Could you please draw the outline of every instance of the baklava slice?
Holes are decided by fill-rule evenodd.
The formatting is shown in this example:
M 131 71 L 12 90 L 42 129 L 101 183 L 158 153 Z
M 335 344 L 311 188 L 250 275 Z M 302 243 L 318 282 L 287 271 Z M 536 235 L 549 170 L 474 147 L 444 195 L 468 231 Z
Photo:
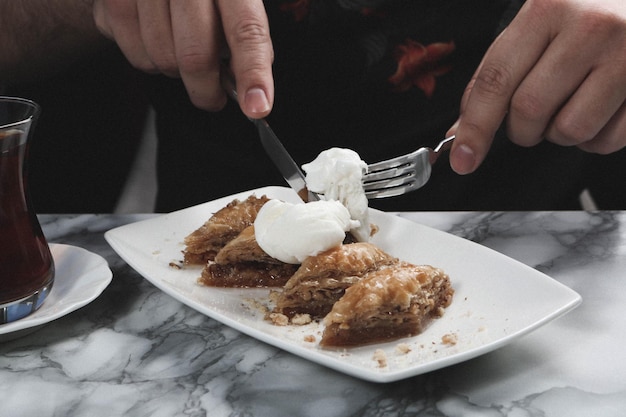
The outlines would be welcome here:
M 287 282 L 282 292 L 274 294 L 275 306 L 275 313 L 283 314 L 290 318 L 297 314 L 308 314 L 313 318 L 320 318 L 325 316 L 331 309 L 334 303 L 342 297 L 346 289 L 358 281 L 367 273 L 388 265 L 398 262 L 397 258 L 391 256 L 372 244 L 363 242 L 357 242 L 336 247 L 305 259 L 296 272 Z
M 202 272 L 198 282 L 206 286 L 225 287 L 282 287 L 296 271 L 299 265 L 286 264 L 266 254 L 257 243 L 255 236 L 254 225 L 247 227 L 235 238 L 228 243 L 218 252 L 213 261 L 209 261 Z
M 443 314 L 445 308 L 450 305 L 454 292 L 448 276 L 440 269 L 425 265 L 414 265 L 402 262 L 372 272 L 346 290 L 345 295 L 335 304 L 330 312 L 323 320 L 325 327 L 320 345 L 327 347 L 347 347 L 387 341 L 420 334 L 432 319 L 439 317 Z
M 187 264 L 196 264 L 203 265 L 209 260 L 213 260 L 218 252 L 230 241 L 239 235 L 243 229 L 253 224 L 259 210 L 269 200 L 266 196 L 258 197 L 253 195 L 242 201 L 235 199 L 226 206 L 218 211 L 207 221 L 199 228 L 187 236 L 184 241 L 186 246 L 183 252 L 184 256 L 184 262 Z

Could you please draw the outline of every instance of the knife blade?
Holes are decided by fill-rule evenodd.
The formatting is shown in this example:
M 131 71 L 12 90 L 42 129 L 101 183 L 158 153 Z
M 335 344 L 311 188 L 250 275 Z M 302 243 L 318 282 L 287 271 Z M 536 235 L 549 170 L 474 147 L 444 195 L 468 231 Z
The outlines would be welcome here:
M 282 143 L 273 131 L 265 119 L 256 119 L 248 118 L 256 127 L 259 134 L 261 143 L 265 151 L 288 184 L 298 195 L 304 201 L 316 201 L 320 199 L 317 194 L 307 190 L 305 176 L 301 169 L 288 152 Z M 238 99 L 234 77 L 230 69 L 222 66 L 221 77 L 222 86 L 230 97 L 237 103 Z
M 260 138 L 261 143 L 267 154 L 291 188 L 305 201 L 314 201 L 319 200 L 319 196 L 315 193 L 308 191 L 306 187 L 305 175 L 273 131 L 265 119 L 251 119 L 257 128 Z

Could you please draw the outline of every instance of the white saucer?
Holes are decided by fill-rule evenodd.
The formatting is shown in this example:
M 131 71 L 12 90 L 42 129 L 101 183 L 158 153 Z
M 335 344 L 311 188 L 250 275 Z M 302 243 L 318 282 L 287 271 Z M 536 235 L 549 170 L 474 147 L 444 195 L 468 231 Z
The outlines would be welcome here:
M 61 317 L 82 307 L 89 303 L 99 296 L 112 280 L 112 273 L 106 260 L 100 256 L 81 248 L 63 244 L 49 244 L 55 263 L 55 280 L 51 292 L 39 310 L 24 318 L 14 322 L 0 325 L 0 342 L 10 340 L 36 330 L 40 326 Z

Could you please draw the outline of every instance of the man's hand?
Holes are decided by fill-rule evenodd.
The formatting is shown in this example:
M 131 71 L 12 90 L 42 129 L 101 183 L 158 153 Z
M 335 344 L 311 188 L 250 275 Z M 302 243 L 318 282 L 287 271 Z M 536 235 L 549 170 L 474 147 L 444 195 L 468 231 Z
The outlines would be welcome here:
M 274 93 L 272 73 L 273 50 L 267 18 L 262 0 L 189 0 L 181 1 L 159 0 L 95 0 L 93 8 L 96 25 L 104 35 L 116 41 L 128 60 L 137 68 L 146 72 L 161 73 L 173 77 L 181 77 L 191 100 L 197 107 L 211 111 L 220 110 L 225 104 L 227 99 L 220 82 L 220 68 L 223 58 L 229 57 L 232 70 L 236 80 L 240 105 L 246 115 L 254 118 L 265 117 L 270 111 L 273 103 Z
M 534 146 L 544 139 L 563 146 L 577 146 L 586 151 L 604 154 L 616 151 L 626 146 L 626 2 L 622 0 L 527 0 L 515 19 L 490 47 L 467 89 L 462 100 L 460 119 L 451 130 L 457 135 L 450 157 L 452 168 L 461 175 L 473 172 L 485 158 L 497 129 L 506 120 L 507 134 L 512 141 L 523 146 Z

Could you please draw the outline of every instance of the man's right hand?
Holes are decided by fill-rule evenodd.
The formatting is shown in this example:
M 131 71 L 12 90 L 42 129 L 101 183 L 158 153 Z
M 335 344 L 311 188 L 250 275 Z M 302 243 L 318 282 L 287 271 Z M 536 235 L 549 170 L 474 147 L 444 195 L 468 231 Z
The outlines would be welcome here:
M 189 0 L 183 1 L 161 0 L 95 0 L 93 11 L 97 27 L 106 36 L 116 42 L 131 64 L 142 71 L 182 78 L 189 97 L 195 106 L 210 111 L 220 110 L 225 105 L 227 98 L 220 81 L 220 71 L 222 60 L 229 56 L 232 71 L 236 81 L 240 106 L 245 115 L 252 118 L 264 117 L 271 111 L 274 95 L 272 71 L 273 51 L 268 21 L 262 0 Z

